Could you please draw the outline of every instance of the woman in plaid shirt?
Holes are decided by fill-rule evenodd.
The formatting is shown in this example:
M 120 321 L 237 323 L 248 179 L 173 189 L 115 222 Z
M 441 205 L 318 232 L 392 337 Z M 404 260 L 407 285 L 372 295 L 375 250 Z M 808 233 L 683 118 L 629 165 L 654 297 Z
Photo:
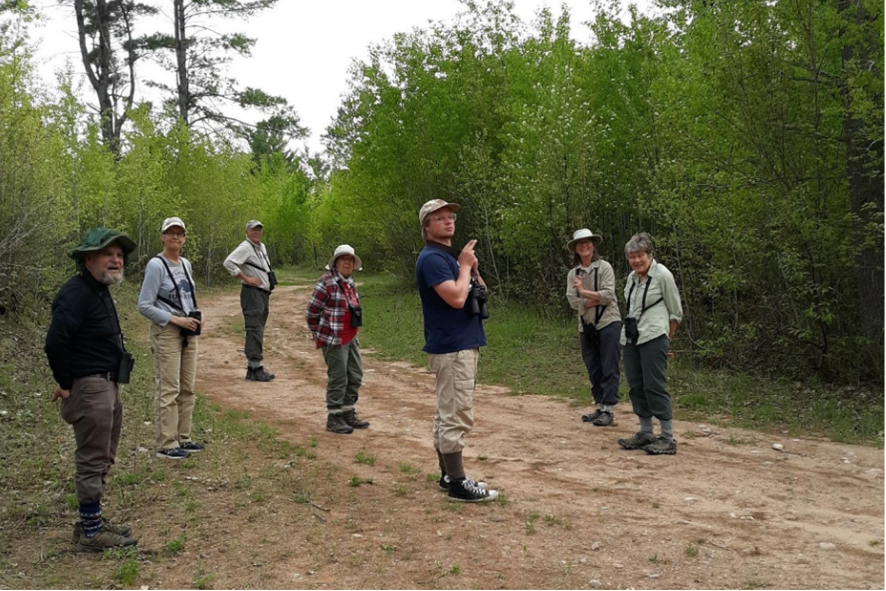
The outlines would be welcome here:
M 362 361 L 357 334 L 362 323 L 362 311 L 355 283 L 351 276 L 354 270 L 362 267 L 362 262 L 351 246 L 345 244 L 337 247 L 324 272 L 315 286 L 305 315 L 309 329 L 317 347 L 322 349 L 328 372 L 326 402 L 328 415 L 326 429 L 332 433 L 349 434 L 356 428 L 361 429 L 369 427 L 369 423 L 358 418 L 355 409 L 363 376 Z

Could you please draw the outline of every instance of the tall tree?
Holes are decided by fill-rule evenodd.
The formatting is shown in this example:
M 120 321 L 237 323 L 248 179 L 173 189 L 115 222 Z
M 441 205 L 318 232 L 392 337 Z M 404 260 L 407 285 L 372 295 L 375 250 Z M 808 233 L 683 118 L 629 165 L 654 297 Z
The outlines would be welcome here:
M 75 0 L 74 5 L 81 57 L 87 77 L 96 94 L 102 139 L 106 147 L 119 157 L 120 150 L 120 135 L 134 101 L 136 84 L 135 65 L 145 46 L 145 40 L 136 36 L 134 32 L 134 21 L 139 16 L 157 13 L 155 8 L 128 0 Z
M 249 57 L 256 40 L 241 33 L 216 33 L 211 24 L 218 19 L 244 20 L 276 5 L 279 0 L 174 0 L 174 35 L 154 35 L 153 44 L 172 50 L 174 61 L 166 65 L 176 72 L 176 88 L 157 83 L 151 84 L 165 90 L 173 97 L 177 114 L 187 127 L 225 128 L 249 140 L 249 134 L 243 132 L 257 127 L 240 120 L 231 113 L 231 108 L 255 108 L 270 118 L 265 121 L 274 121 L 275 128 L 281 122 L 287 125 L 279 132 L 286 136 L 303 137 L 308 131 L 299 125 L 299 117 L 283 97 L 271 95 L 257 88 L 241 88 L 235 79 L 224 75 L 224 68 L 235 55 Z

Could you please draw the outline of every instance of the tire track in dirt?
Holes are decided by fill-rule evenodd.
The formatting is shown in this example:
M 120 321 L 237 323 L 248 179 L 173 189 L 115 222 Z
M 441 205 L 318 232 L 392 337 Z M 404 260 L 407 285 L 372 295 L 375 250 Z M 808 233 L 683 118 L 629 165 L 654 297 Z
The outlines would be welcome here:
M 679 450 L 675 457 L 654 457 L 618 449 L 616 438 L 628 436 L 637 427 L 628 405 L 622 405 L 617 426 L 600 430 L 579 422 L 579 411 L 563 402 L 540 396 L 511 396 L 506 388 L 480 384 L 475 399 L 476 426 L 465 451 L 469 473 L 505 491 L 512 505 L 505 512 L 479 508 L 470 515 L 495 542 L 489 568 L 501 560 L 515 560 L 514 521 L 532 513 L 569 519 L 570 528 L 538 545 L 543 560 L 577 563 L 568 577 L 546 584 L 550 579 L 525 577 L 526 586 L 567 586 L 597 578 L 605 586 L 672 587 L 742 587 L 757 584 L 785 588 L 883 588 L 883 450 L 812 440 L 787 440 L 760 433 L 723 427 L 706 432 L 693 423 L 675 421 Z M 274 382 L 263 384 L 244 381 L 243 337 L 227 328 L 241 317 L 238 294 L 232 291 L 201 300 L 208 323 L 202 337 L 198 389 L 223 406 L 246 410 L 279 428 L 283 437 L 298 442 L 315 435 L 322 449 L 334 450 L 329 460 L 348 465 L 358 450 L 370 452 L 389 465 L 407 461 L 430 473 L 437 469 L 429 432 L 434 411 L 434 378 L 426 369 L 374 359 L 372 352 L 364 349 L 365 376 L 358 410 L 372 427 L 347 437 L 325 432 L 325 364 L 309 337 L 303 318 L 309 287 L 280 287 L 273 296 L 265 340 L 266 366 L 278 376 Z M 410 531 L 411 544 L 435 546 L 438 534 L 419 526 Z M 469 553 L 489 551 L 488 540 L 465 540 Z M 775 440 L 785 443 L 785 453 L 770 449 Z M 442 583 L 415 580 L 412 584 L 432 587 Z M 822 549 L 822 542 L 835 544 L 836 550 Z M 373 330 L 369 318 L 363 331 Z

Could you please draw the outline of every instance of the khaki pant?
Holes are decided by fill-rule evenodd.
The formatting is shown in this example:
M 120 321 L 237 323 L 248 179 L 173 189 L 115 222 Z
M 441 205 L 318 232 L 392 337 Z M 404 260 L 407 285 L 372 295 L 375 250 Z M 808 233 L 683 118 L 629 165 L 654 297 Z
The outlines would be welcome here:
M 89 376 L 74 379 L 70 396 L 61 402 L 61 417 L 73 427 L 76 443 L 75 458 L 75 487 L 78 500 L 81 505 L 88 505 L 101 501 L 106 477 L 115 461 L 122 426 L 123 406 L 119 393 L 119 385 L 102 377 Z
M 188 346 L 184 348 L 179 327 L 169 323 L 165 328 L 152 323 L 150 333 L 150 339 L 153 358 L 155 393 L 154 402 L 156 443 L 157 449 L 172 449 L 191 439 L 192 416 L 195 403 L 195 385 L 199 338 L 195 336 L 187 337 Z
M 428 354 L 430 370 L 436 374 L 436 385 L 437 403 L 433 426 L 433 440 L 435 448 L 444 455 L 463 451 L 464 445 L 464 437 L 473 429 L 473 400 L 479 356 L 479 348 L 444 354 Z

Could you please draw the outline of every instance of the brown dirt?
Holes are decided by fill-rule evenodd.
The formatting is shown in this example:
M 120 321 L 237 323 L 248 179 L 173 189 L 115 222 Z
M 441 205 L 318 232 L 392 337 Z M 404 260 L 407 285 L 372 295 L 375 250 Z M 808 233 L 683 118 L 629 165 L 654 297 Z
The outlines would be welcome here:
M 222 556 L 200 555 L 216 566 L 215 586 L 406 588 L 884 588 L 884 458 L 882 450 L 814 440 L 781 438 L 745 430 L 676 421 L 679 454 L 670 458 L 620 450 L 615 439 L 630 435 L 637 423 L 624 407 L 618 425 L 604 430 L 580 423 L 579 411 L 562 402 L 539 396 L 513 396 L 504 388 L 480 384 L 475 399 L 476 426 L 465 451 L 468 473 L 505 492 L 507 504 L 452 506 L 423 475 L 437 470 L 429 429 L 434 410 L 433 377 L 426 369 L 374 359 L 371 351 L 364 351 L 365 380 L 357 410 L 372 426 L 347 437 L 325 432 L 325 366 L 302 320 L 309 290 L 303 287 L 283 287 L 274 294 L 266 339 L 266 365 L 278 375 L 274 383 L 260 384 L 243 381 L 242 336 L 226 328 L 240 318 L 238 295 L 227 292 L 201 301 L 210 324 L 202 338 L 198 389 L 222 406 L 245 410 L 279 428 L 281 437 L 299 444 L 315 436 L 317 461 L 327 466 L 327 485 L 315 484 L 310 499 L 329 510 L 289 523 L 285 517 L 269 515 L 232 529 L 235 539 Z M 271 530 L 278 534 L 272 551 L 259 561 L 261 578 L 248 575 L 258 541 Z M 375 483 L 351 489 L 347 483 L 354 474 Z M 353 463 L 360 451 L 377 459 L 374 466 Z M 418 468 L 422 477 L 404 472 L 404 463 Z M 771 447 L 778 441 L 785 446 L 781 453 Z

